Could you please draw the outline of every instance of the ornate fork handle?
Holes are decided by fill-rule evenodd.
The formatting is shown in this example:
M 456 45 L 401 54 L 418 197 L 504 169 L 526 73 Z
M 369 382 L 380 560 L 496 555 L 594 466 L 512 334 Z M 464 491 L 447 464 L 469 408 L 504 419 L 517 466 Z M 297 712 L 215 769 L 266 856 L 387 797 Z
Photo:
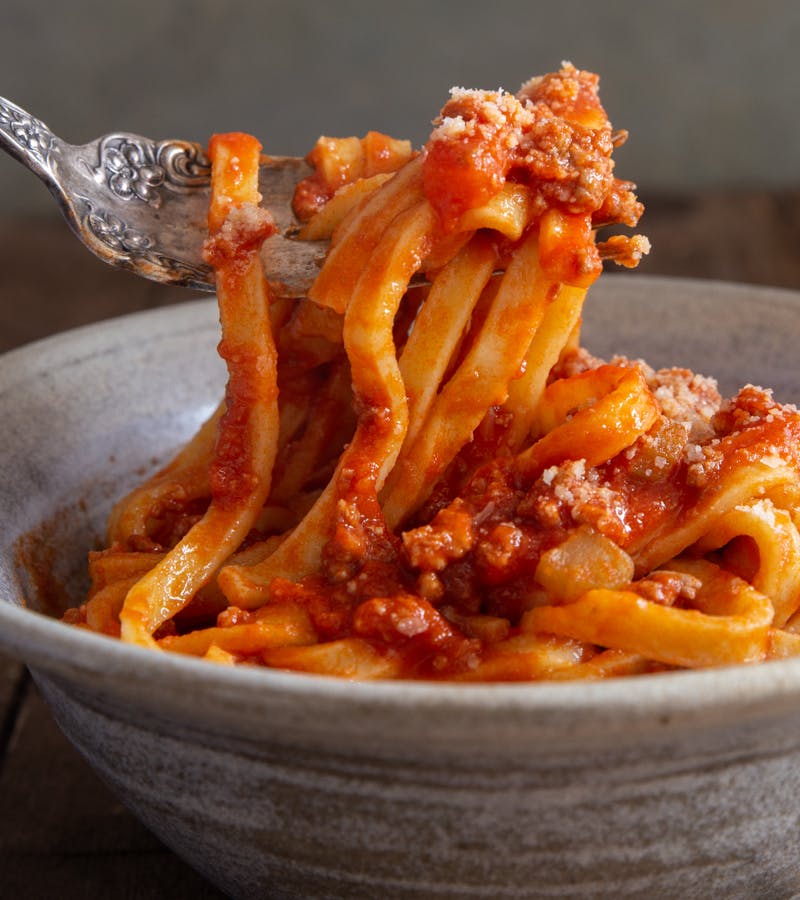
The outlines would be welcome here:
M 185 191 L 208 187 L 210 176 L 210 163 L 203 148 L 198 144 L 180 140 L 153 140 L 129 133 L 111 134 L 81 148 L 67 144 L 54 135 L 44 123 L 10 101 L 0 97 L 0 141 L 5 148 L 44 180 L 59 182 L 59 162 L 75 156 L 99 185 L 105 184 L 116 197 L 123 200 L 140 200 L 157 209 L 162 204 L 162 190 Z M 92 164 L 91 157 L 96 155 L 96 162 Z
M 208 186 L 210 175 L 210 164 L 203 148 L 190 142 L 173 140 L 156 142 L 130 134 L 121 133 L 105 136 L 97 144 L 98 164 L 90 170 L 98 182 L 105 181 L 109 190 L 122 200 L 141 200 L 157 210 L 162 205 L 162 190 L 185 191 Z
M 178 284 L 206 291 L 214 289 L 212 274 L 202 257 L 210 187 L 210 164 L 202 145 L 182 140 L 154 140 L 130 133 L 113 133 L 83 145 L 70 145 L 54 135 L 42 121 L 0 96 L 0 149 L 4 149 L 43 179 L 76 234 L 99 258 L 153 280 Z M 301 242 L 288 239 L 296 222 L 291 204 L 297 182 L 312 172 L 305 160 L 291 157 L 271 157 L 262 161 L 259 185 L 264 204 L 271 210 L 281 233 L 267 240 L 262 251 L 268 281 L 286 296 L 304 296 L 315 276 L 328 244 L 324 242 Z
M 52 165 L 61 152 L 61 142 L 49 129 L 45 124 L 12 102 L 0 97 L 0 145 L 44 180 L 54 177 Z
M 210 271 L 201 257 L 201 225 L 205 213 L 210 179 L 210 163 L 201 145 L 181 140 L 153 140 L 129 133 L 113 133 L 83 146 L 70 145 L 59 138 L 40 120 L 12 102 L 0 97 L 0 145 L 42 179 L 57 201 L 72 228 L 94 253 L 107 261 L 155 280 L 178 283 L 205 290 L 211 288 Z M 196 212 L 199 218 L 187 220 L 186 213 L 194 210 L 194 205 L 183 207 L 178 221 L 168 215 L 154 219 L 153 211 L 165 208 L 171 195 L 198 196 Z

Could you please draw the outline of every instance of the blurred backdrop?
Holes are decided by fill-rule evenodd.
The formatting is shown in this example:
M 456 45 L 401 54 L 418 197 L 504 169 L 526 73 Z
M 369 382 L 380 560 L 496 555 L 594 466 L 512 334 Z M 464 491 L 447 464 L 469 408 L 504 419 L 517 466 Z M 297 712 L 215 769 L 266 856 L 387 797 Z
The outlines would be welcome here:
M 529 76 L 557 68 L 562 58 L 602 74 L 602 95 L 614 124 L 629 129 L 633 139 L 620 156 L 621 169 L 651 191 L 713 185 L 798 183 L 800 152 L 800 74 L 797 63 L 800 5 L 796 0 L 684 0 L 649 3 L 633 0 L 557 3 L 526 0 L 403 0 L 402 4 L 360 0 L 224 2 L 220 0 L 112 2 L 3 0 L 3 51 L 0 57 L 0 91 L 46 121 L 55 132 L 77 143 L 111 130 L 131 130 L 155 137 L 185 137 L 202 141 L 215 130 L 251 130 L 277 153 L 303 154 L 319 134 L 361 133 L 372 128 L 422 142 L 451 85 L 515 90 Z M 46 197 L 5 160 L 0 166 L 0 212 L 46 210 Z
M 388 4 L 379 0 L 291 0 L 145 0 L 116 2 L 1 0 L 0 92 L 42 119 L 58 134 L 77 144 L 113 130 L 205 141 L 213 131 L 250 130 L 275 154 L 305 154 L 319 134 L 346 135 L 378 129 L 422 143 L 451 85 L 515 89 L 530 76 L 557 68 L 563 58 L 602 74 L 602 96 L 614 125 L 631 131 L 630 143 L 618 152 L 618 174 L 636 181 L 649 210 L 642 227 L 653 237 L 654 252 L 642 271 L 756 281 L 800 287 L 798 189 L 800 185 L 800 73 L 796 56 L 800 38 L 800 4 L 795 0 L 667 0 L 655 4 L 633 0 L 557 3 L 526 0 L 405 0 Z M 0 293 L 53 298 L 44 315 L 48 332 L 82 320 L 181 298 L 182 292 L 136 284 L 132 278 L 110 271 L 96 274 L 99 264 L 68 243 L 44 186 L 0 152 Z M 32 337 L 7 308 L 0 312 L 0 348 Z M 81 311 L 65 310 L 60 299 L 68 288 L 82 296 Z M 763 260 L 762 243 L 778 249 L 781 261 Z

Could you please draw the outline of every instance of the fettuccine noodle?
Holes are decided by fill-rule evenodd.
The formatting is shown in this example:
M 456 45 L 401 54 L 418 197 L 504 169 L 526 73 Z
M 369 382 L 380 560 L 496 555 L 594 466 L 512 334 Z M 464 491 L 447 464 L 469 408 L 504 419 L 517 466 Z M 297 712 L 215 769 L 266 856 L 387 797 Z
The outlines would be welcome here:
M 643 236 L 596 238 L 602 225 L 636 226 L 642 210 L 630 184 L 614 177 L 611 153 L 626 137 L 612 129 L 597 95 L 598 77 L 565 64 L 561 71 L 529 81 L 518 93 L 454 90 L 424 150 L 371 131 L 365 138 L 321 138 L 309 157 L 315 173 L 297 187 L 298 240 L 331 240 L 328 256 L 306 299 L 271 296 L 262 271 L 259 250 L 275 226 L 258 193 L 259 143 L 247 134 L 215 135 L 209 149 L 213 170 L 207 258 L 216 273 L 228 387 L 219 408 L 174 460 L 117 504 L 111 516 L 107 549 L 90 555 L 91 594 L 68 621 L 140 646 L 207 658 L 217 663 L 261 665 L 350 678 L 430 678 L 454 680 L 580 679 L 759 661 L 800 653 L 800 413 L 752 385 L 723 402 L 712 380 L 681 369 L 655 371 L 639 360 L 595 360 L 578 344 L 582 304 L 605 259 L 633 267 L 649 248 Z

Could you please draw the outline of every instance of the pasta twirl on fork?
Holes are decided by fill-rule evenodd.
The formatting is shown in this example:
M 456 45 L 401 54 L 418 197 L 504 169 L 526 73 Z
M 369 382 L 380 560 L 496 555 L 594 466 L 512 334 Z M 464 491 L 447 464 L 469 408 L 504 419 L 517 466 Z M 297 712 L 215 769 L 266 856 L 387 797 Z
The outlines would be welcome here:
M 321 138 L 309 158 L 316 171 L 297 187 L 298 239 L 330 239 L 330 252 L 306 300 L 270 296 L 260 268 L 259 247 L 274 228 L 256 190 L 260 144 L 245 134 L 218 135 L 209 145 L 213 169 L 207 257 L 216 272 L 228 386 L 219 409 L 172 462 L 117 504 L 110 518 L 107 550 L 90 554 L 91 595 L 67 620 L 136 644 L 232 664 L 253 664 L 354 678 L 435 678 L 455 680 L 578 679 L 764 660 L 800 652 L 800 413 L 752 385 L 723 402 L 712 380 L 681 369 L 655 371 L 639 360 L 596 360 L 578 346 L 582 303 L 605 258 L 632 268 L 650 247 L 642 236 L 595 239 L 599 226 L 636 225 L 642 210 L 630 184 L 613 176 L 612 152 L 627 136 L 612 129 L 597 95 L 598 77 L 565 64 L 560 71 L 527 82 L 517 94 L 454 89 L 424 150 L 373 132 L 362 138 Z

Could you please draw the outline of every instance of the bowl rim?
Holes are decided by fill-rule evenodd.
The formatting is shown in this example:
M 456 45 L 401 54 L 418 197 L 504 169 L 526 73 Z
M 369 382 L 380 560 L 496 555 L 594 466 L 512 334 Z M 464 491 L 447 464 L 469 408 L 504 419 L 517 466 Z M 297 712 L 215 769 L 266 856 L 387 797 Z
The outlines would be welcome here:
M 190 656 L 155 651 L 122 643 L 116 639 L 75 628 L 30 609 L 0 601 L 0 646 L 32 668 L 67 680 L 123 676 L 131 689 L 163 684 L 192 690 L 193 696 L 228 702 L 231 697 L 246 695 L 250 707 L 254 698 L 267 706 L 276 695 L 298 702 L 322 700 L 337 708 L 348 705 L 406 713 L 487 713 L 494 719 L 514 711 L 563 721 L 571 717 L 591 728 L 613 716 L 614 725 L 659 722 L 664 725 L 703 721 L 710 725 L 734 711 L 744 720 L 795 709 L 800 695 L 800 658 L 695 670 L 683 670 L 594 681 L 473 683 L 414 680 L 357 681 L 328 676 L 256 667 L 216 666 Z
M 255 667 L 228 667 L 177 654 L 159 653 L 69 626 L 6 598 L 0 598 L 0 649 L 36 669 L 66 677 L 100 677 L 108 673 L 124 676 L 132 686 L 167 682 L 192 688 L 196 695 L 222 693 L 228 698 L 242 692 L 262 696 L 266 703 L 277 694 L 299 700 L 322 699 L 335 705 L 357 703 L 363 707 L 393 708 L 399 713 L 412 711 L 477 713 L 483 711 L 498 716 L 513 711 L 559 718 L 587 716 L 592 727 L 612 714 L 615 722 L 650 722 L 669 716 L 672 720 L 704 718 L 712 708 L 721 717 L 734 709 L 746 717 L 769 710 L 791 710 L 800 698 L 800 658 L 777 660 L 764 663 L 588 681 L 498 683 L 472 683 L 405 680 L 355 681 L 333 677 Z M 215 304 L 213 298 L 204 298 L 117 317 L 56 334 L 10 351 L 0 356 L 0 369 L 19 364 L 48 348 L 76 343 L 91 335 L 100 339 L 131 326 L 148 327 L 151 320 L 177 324 L 194 317 L 194 325 L 206 329 Z M 718 281 L 626 274 L 603 276 L 605 285 L 623 278 L 632 290 L 644 282 L 651 289 L 670 290 L 680 286 L 709 293 L 745 293 L 800 308 L 800 290 Z

